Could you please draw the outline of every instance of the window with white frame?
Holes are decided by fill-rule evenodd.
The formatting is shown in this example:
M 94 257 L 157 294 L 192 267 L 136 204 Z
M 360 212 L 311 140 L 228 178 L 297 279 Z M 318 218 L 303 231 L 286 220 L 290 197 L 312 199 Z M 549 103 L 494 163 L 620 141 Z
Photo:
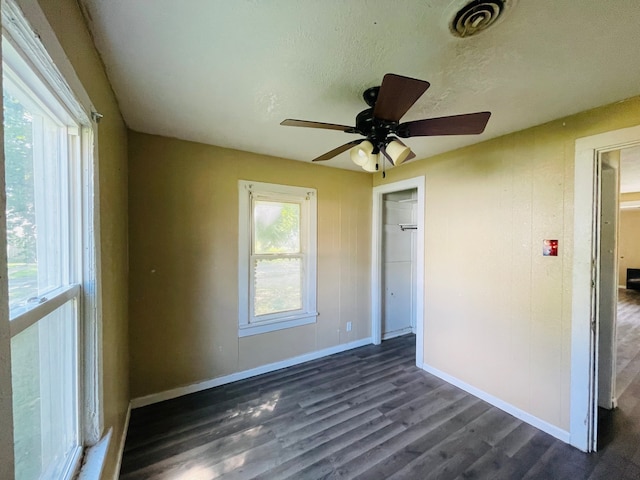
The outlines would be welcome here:
M 315 189 L 246 181 L 240 180 L 239 185 L 239 336 L 247 336 L 316 322 L 316 254 L 317 206 Z
M 86 376 L 81 366 L 93 371 L 96 365 L 87 365 L 85 347 L 89 332 L 95 331 L 95 324 L 85 321 L 92 315 L 83 314 L 83 305 L 95 305 L 94 293 L 88 293 L 84 286 L 95 283 L 95 278 L 85 273 L 94 266 L 94 245 L 88 233 L 91 228 L 86 221 L 93 218 L 90 204 L 92 128 L 87 116 L 76 117 L 77 103 L 72 106 L 62 100 L 70 91 L 60 92 L 62 82 L 53 87 L 47 80 L 47 74 L 60 75 L 54 65 L 45 63 L 49 57 L 35 54 L 24 42 L 31 38 L 16 30 L 25 25 L 16 9 L 12 25 L 3 25 L 17 34 L 15 38 L 6 30 L 2 37 L 4 135 L 8 283 L 11 340 L 15 478 L 71 478 L 77 473 L 89 430 L 96 427 L 85 424 L 83 405 L 96 406 L 91 392 L 98 390 L 96 376 Z M 5 8 L 13 8 L 3 1 L 3 17 Z

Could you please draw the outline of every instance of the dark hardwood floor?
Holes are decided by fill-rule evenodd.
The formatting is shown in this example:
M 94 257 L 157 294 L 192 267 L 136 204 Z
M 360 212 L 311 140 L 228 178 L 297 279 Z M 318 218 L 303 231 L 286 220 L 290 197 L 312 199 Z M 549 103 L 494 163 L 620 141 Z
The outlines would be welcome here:
M 121 479 L 144 479 L 201 480 L 217 478 L 304 479 L 572 479 L 640 479 L 640 373 L 636 374 L 619 399 L 619 409 L 601 414 L 602 446 L 597 454 L 585 454 L 526 424 L 453 386 L 415 367 L 415 336 L 410 335 L 383 342 L 382 346 L 368 346 L 195 394 L 134 410 L 132 414 L 121 472 Z

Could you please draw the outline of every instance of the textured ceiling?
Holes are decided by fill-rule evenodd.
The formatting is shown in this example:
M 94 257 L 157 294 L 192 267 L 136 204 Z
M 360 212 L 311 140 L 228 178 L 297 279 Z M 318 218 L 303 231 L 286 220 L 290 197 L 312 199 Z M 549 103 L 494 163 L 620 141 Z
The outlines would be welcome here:
M 465 0 L 182 0 L 82 0 L 85 13 L 128 126 L 133 130 L 305 161 L 358 137 L 340 132 L 279 126 L 282 119 L 293 118 L 352 125 L 356 114 L 367 107 L 360 97 L 365 88 L 379 84 L 384 74 L 390 72 L 430 81 L 432 86 L 402 120 L 407 120 L 487 110 L 494 113 L 483 136 L 412 138 L 405 142 L 422 158 L 640 94 L 640 11 L 637 0 L 518 0 L 494 28 L 468 39 L 454 38 L 447 24 Z M 354 168 L 345 153 L 323 164 L 343 168 Z

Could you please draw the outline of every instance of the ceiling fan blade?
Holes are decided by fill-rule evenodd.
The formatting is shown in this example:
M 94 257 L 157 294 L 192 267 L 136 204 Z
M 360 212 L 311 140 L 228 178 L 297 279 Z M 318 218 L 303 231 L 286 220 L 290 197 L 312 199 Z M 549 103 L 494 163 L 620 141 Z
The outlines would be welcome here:
M 399 121 L 410 108 L 430 86 L 429 82 L 389 73 L 384 76 L 375 105 L 373 115 L 377 118 L 390 121 Z
M 405 123 L 398 126 L 397 135 L 404 138 L 419 136 L 461 135 L 478 134 L 483 132 L 491 115 L 491 112 L 479 112 L 475 113 L 419 120 Z
M 337 130 L 346 132 L 354 130 L 354 127 L 342 125 L 319 122 L 301 120 L 293 119 L 286 119 L 279 125 L 288 126 L 303 127 L 325 129 L 333 130 Z
M 367 139 L 363 138 L 361 139 L 355 140 L 347 143 L 332 150 L 312 160 L 312 162 L 329 160 L 330 159 L 360 143 Z

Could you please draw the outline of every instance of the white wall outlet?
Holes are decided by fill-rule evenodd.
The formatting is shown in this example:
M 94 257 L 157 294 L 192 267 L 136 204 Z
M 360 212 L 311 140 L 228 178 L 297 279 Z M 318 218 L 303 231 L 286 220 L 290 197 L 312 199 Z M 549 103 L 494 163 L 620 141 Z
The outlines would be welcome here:
M 347 322 L 346 325 L 346 331 L 349 332 L 352 330 L 352 322 Z

